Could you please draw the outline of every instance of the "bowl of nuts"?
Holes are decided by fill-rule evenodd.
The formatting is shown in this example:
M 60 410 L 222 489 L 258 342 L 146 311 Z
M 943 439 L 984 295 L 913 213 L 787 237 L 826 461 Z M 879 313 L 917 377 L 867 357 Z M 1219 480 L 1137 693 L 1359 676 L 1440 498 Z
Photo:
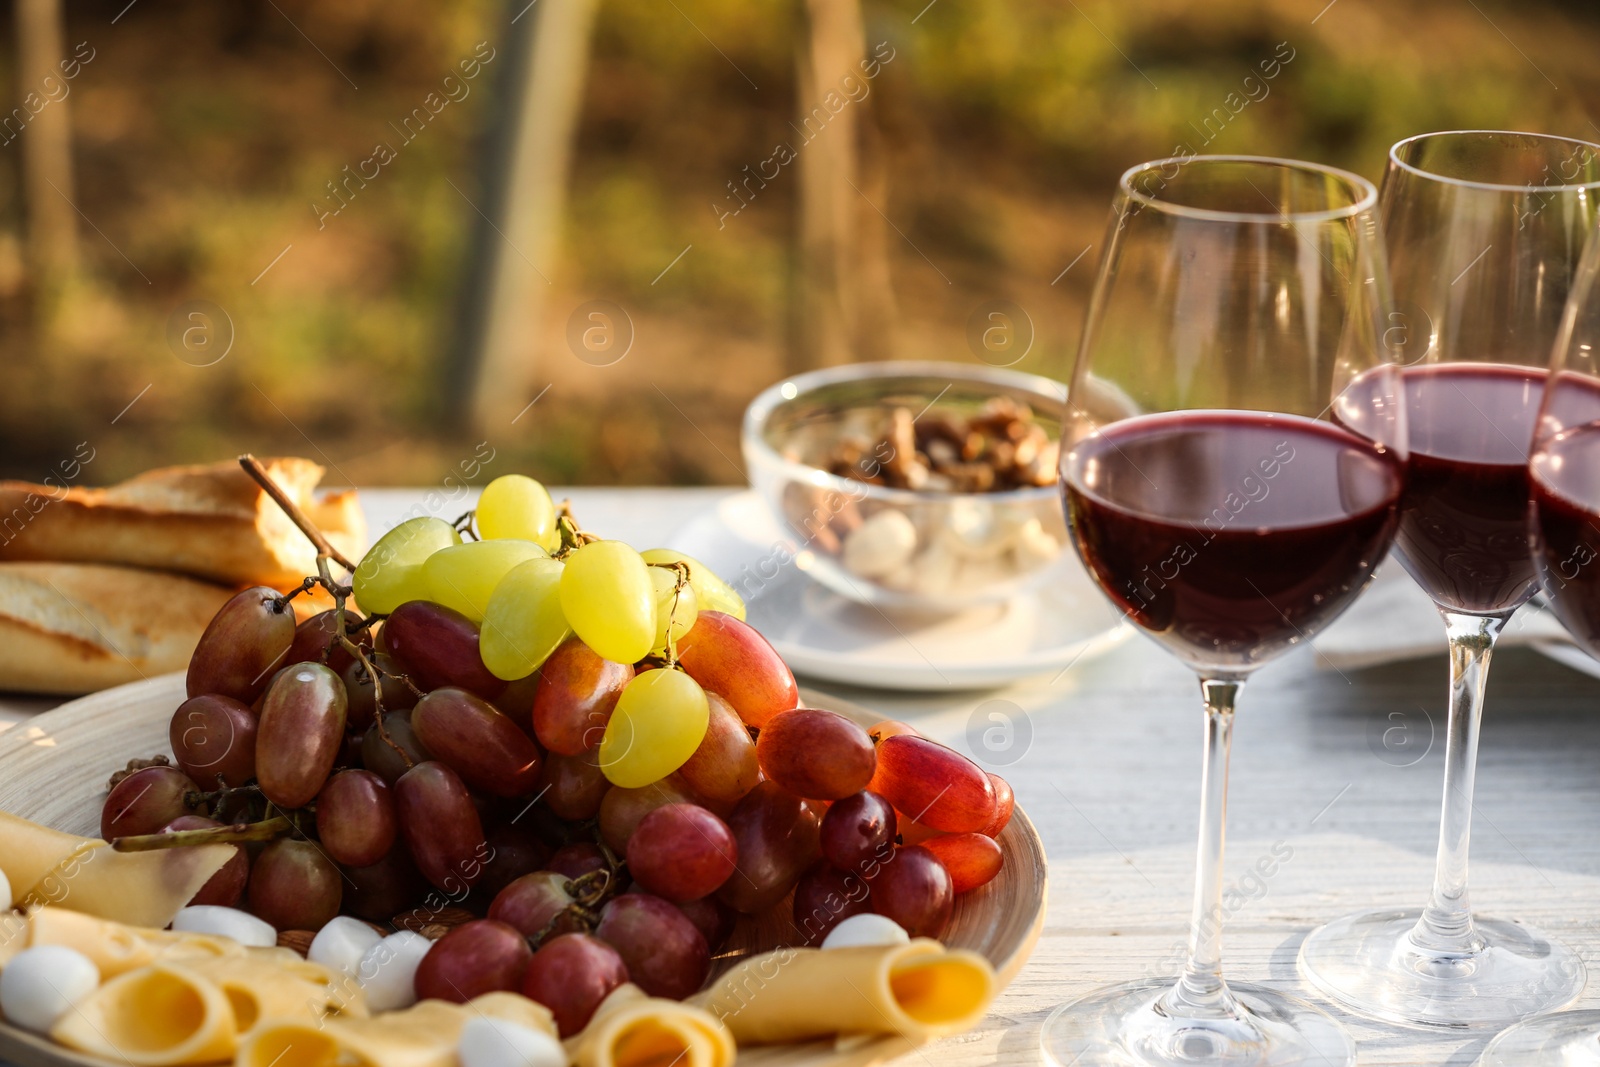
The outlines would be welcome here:
M 765 390 L 747 408 L 741 446 L 753 486 L 792 538 L 796 562 L 825 587 L 852 600 L 885 607 L 942 612 L 1009 600 L 1034 584 L 1058 561 L 1067 536 L 1056 481 L 1060 421 L 1065 407 L 1065 386 L 1046 378 L 1004 369 L 935 362 L 877 362 L 831 368 L 791 377 Z

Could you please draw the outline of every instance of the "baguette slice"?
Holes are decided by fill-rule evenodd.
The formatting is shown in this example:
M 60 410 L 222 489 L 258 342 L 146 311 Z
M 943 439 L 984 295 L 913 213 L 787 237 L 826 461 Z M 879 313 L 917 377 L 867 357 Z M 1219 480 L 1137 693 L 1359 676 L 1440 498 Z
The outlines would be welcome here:
M 77 488 L 62 490 L 24 482 L 0 481 L 0 561 L 34 560 L 124 564 L 182 573 L 233 586 L 264 584 L 287 589 L 315 571 L 315 548 L 236 462 L 160 468 L 105 489 Z M 307 459 L 286 458 L 264 461 L 267 472 L 345 554 L 355 559 L 365 547 L 366 525 L 354 490 L 314 495 L 324 469 Z
M 78 695 L 184 668 L 206 626 L 234 590 L 190 578 L 129 567 L 94 564 L 13 562 L 0 564 L 0 690 Z

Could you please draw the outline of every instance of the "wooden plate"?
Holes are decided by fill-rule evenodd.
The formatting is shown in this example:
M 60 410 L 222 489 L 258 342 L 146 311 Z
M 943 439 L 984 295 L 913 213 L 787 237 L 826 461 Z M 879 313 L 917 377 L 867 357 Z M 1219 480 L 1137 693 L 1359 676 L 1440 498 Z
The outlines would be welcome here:
M 183 674 L 176 673 L 94 694 L 22 722 L 0 734 L 0 810 L 90 838 L 97 835 L 107 778 L 131 758 L 170 753 L 168 730 L 172 713 L 185 697 Z M 1019 807 L 1001 838 L 1006 864 L 994 882 L 958 898 L 943 940 L 950 946 L 971 949 L 991 960 L 1002 987 L 1016 975 L 1040 935 L 1045 914 L 1046 874 L 1043 846 L 1031 822 Z M 915 1042 L 897 1036 L 862 1041 L 818 1042 L 741 1050 L 740 1067 L 868 1067 L 913 1049 Z M 46 1040 L 0 1023 L 0 1060 L 23 1067 L 107 1067 L 108 1062 L 72 1053 Z M 776 947 L 786 921 L 774 918 L 746 923 L 735 934 L 730 950 Z M 824 695 L 801 690 L 803 704 L 831 708 L 869 725 L 883 716 Z

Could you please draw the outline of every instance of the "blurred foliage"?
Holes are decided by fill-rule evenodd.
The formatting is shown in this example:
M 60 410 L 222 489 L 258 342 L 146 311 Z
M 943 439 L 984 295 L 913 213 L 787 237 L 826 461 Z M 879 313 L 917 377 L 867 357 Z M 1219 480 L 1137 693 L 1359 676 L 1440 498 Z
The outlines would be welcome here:
M 501 457 L 485 474 L 520 468 L 555 483 L 739 482 L 738 416 L 752 394 L 782 374 L 789 338 L 798 168 L 786 167 L 739 216 L 717 221 L 731 181 L 796 136 L 795 50 L 804 26 L 799 6 L 715 0 L 604 0 L 596 29 L 562 245 L 534 377 L 551 388 L 514 426 L 480 435 L 457 428 L 442 399 L 479 199 L 484 142 L 497 111 L 508 22 L 526 3 L 390 1 L 124 4 L 70 4 L 66 41 L 90 41 L 97 55 L 70 88 L 83 271 L 59 292 L 39 292 L 23 264 L 25 217 L 17 175 L 28 132 L 0 152 L 0 474 L 39 477 L 83 439 L 98 449 L 89 477 L 102 482 L 159 463 L 221 459 L 243 450 L 300 453 L 330 465 L 329 482 L 424 484 L 437 480 L 487 435 Z M 966 320 L 988 298 L 1011 298 L 1028 311 L 1038 336 L 1020 368 L 1061 375 L 1070 361 L 1116 175 L 1131 164 L 1178 150 L 1303 156 L 1380 177 L 1388 144 L 1413 132 L 1460 127 L 1532 129 L 1598 139 L 1600 15 L 1593 3 L 1415 0 L 1007 0 L 864 0 L 868 43 L 895 50 L 862 103 L 871 147 L 887 164 L 886 218 L 896 314 L 889 350 L 862 356 L 968 360 Z M 622 363 L 598 369 L 566 350 L 567 313 L 594 297 L 628 308 L 637 341 Z M 169 317 L 197 297 L 223 306 L 237 331 L 232 351 L 213 367 L 188 366 L 167 345 Z M 408 141 L 395 128 L 482 41 L 498 51 L 466 96 Z M 328 187 L 381 143 L 396 155 L 332 217 Z M 1267 82 L 1260 64 L 1293 53 Z M 1227 94 L 1255 96 L 1234 114 Z

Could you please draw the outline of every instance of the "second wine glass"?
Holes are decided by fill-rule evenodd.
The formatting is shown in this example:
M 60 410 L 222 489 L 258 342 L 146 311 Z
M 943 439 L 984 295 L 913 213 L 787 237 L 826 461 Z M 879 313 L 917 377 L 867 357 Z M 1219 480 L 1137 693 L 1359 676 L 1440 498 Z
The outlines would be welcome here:
M 1392 342 L 1401 347 L 1410 455 L 1395 554 L 1441 612 L 1449 641 L 1451 673 L 1442 813 L 1432 894 L 1425 908 L 1375 910 L 1341 918 L 1313 932 L 1301 946 L 1300 967 L 1312 984 L 1356 1013 L 1421 1028 L 1497 1027 L 1562 1006 L 1576 996 L 1585 981 L 1582 963 L 1562 944 L 1519 922 L 1474 916 L 1468 894 L 1468 850 L 1484 685 L 1495 640 L 1512 615 L 1536 590 L 1526 526 L 1529 501 L 1527 459 L 1550 353 L 1587 236 L 1595 223 L 1600 180 L 1600 147 L 1580 141 L 1523 133 L 1464 131 L 1422 135 L 1395 144 L 1379 198 L 1396 298 Z

